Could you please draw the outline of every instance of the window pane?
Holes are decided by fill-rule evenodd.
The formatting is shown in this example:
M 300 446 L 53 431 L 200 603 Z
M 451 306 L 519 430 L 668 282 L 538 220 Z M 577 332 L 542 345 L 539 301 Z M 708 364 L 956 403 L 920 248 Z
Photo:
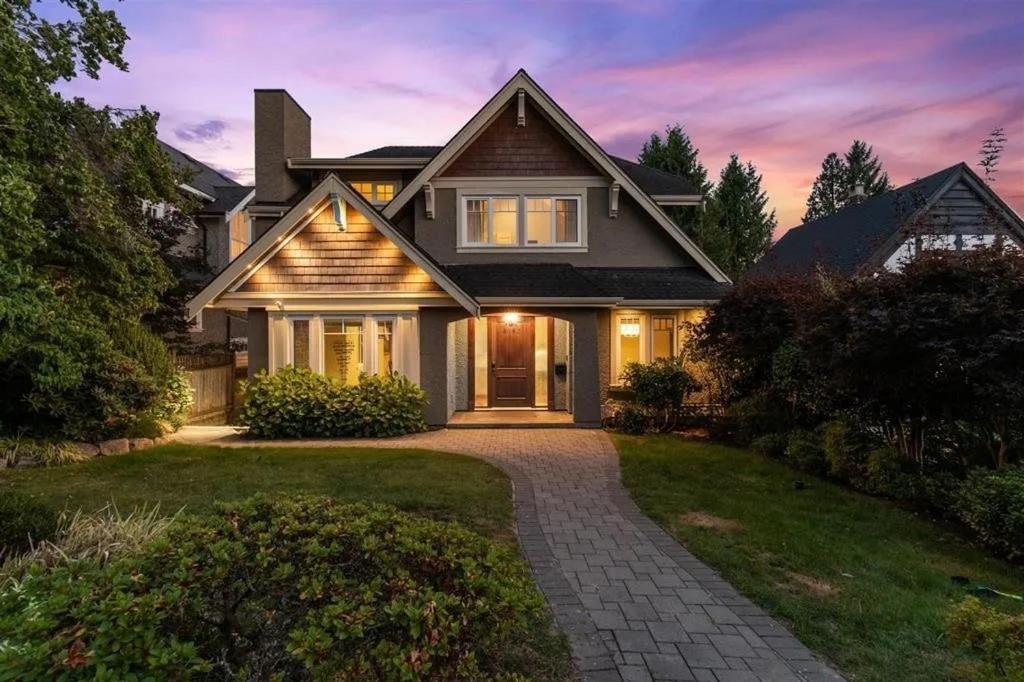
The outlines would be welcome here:
M 671 359 L 674 355 L 673 343 L 675 322 L 673 317 L 654 317 L 652 321 L 652 331 L 653 359 L 659 359 L 664 358 Z
M 574 243 L 578 241 L 578 221 L 577 216 L 578 200 L 574 199 L 559 199 L 555 201 L 556 240 L 561 243 Z
M 353 182 L 351 184 L 354 190 L 360 193 L 365 198 L 371 202 L 373 199 L 373 184 L 369 182 Z
M 547 198 L 527 198 L 527 244 L 550 244 L 552 235 L 551 216 L 552 200 Z
M 518 212 L 517 208 L 518 200 L 514 198 L 499 198 L 493 200 L 493 233 L 491 243 L 498 245 L 514 245 L 518 244 L 517 224 Z
M 293 320 L 293 366 L 297 368 L 309 369 L 309 351 L 310 347 L 309 338 L 309 320 Z
M 390 202 L 394 196 L 395 185 L 392 183 L 376 183 L 376 195 L 375 200 L 378 202 Z
M 389 320 L 377 320 L 377 341 L 376 356 L 377 374 L 382 376 L 389 375 L 393 372 L 393 321 Z
M 640 347 L 640 317 L 621 317 L 619 321 L 619 374 L 624 369 L 626 365 L 632 362 L 638 362 L 641 360 Z
M 467 234 L 466 238 L 469 243 L 483 243 L 487 241 L 488 228 L 487 224 L 488 214 L 488 201 L 483 199 L 470 199 L 466 201 L 467 221 Z
M 363 348 L 362 321 L 353 320 L 335 321 L 324 321 L 324 374 L 348 385 L 355 385 L 363 368 Z

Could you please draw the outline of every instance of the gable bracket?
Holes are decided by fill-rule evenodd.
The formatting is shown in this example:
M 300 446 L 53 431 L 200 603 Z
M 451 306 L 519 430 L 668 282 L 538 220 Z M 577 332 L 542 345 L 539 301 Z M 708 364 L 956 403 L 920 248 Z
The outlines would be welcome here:
M 518 89 L 517 102 L 517 127 L 525 127 L 526 123 L 525 112 L 525 95 L 526 97 L 525 89 Z
M 609 218 L 617 218 L 619 201 L 620 183 L 616 182 L 612 182 L 609 187 Z
M 425 206 L 425 214 L 427 219 L 434 219 L 435 215 L 435 194 L 433 185 L 428 182 L 424 184 Z

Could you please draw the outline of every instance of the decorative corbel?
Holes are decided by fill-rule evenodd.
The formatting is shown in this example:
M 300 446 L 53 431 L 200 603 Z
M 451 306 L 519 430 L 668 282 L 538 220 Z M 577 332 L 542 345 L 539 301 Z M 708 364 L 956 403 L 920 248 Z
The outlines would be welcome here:
M 425 206 L 426 219 L 434 219 L 435 215 L 435 196 L 434 189 L 429 182 L 424 184 Z
M 329 194 L 333 213 L 333 217 L 339 231 L 343 232 L 347 231 L 347 222 L 344 201 L 338 193 L 334 192 Z
M 612 182 L 609 188 L 609 218 L 617 218 L 619 198 L 620 184 L 617 182 Z
M 526 123 L 525 112 L 525 89 L 518 89 L 517 127 L 525 127 Z

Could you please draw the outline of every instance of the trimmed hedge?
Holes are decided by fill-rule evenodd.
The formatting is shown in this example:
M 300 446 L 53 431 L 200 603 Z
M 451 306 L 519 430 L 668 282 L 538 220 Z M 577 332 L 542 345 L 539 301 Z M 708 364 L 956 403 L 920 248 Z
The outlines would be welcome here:
M 406 377 L 396 374 L 386 376 L 362 375 L 357 386 L 346 386 L 306 369 L 297 369 L 288 365 L 272 375 L 262 372 L 245 385 L 245 398 L 239 421 L 249 427 L 249 435 L 259 438 L 388 437 L 426 430 L 422 409 L 427 405 L 426 393 Z
M 1012 559 L 1024 559 L 1024 467 L 1015 467 L 997 471 L 992 471 L 977 469 L 972 471 L 960 488 L 955 502 L 959 518 L 977 534 L 982 541 Z
M 328 498 L 306 497 L 274 500 L 258 496 L 245 502 L 220 506 L 213 517 L 184 517 L 144 551 L 100 567 L 90 561 L 30 571 L 17 588 L 0 594 L 0 631 L 6 634 L 0 653 L 0 670 L 12 679 L 101 678 L 324 679 L 478 679 L 523 672 L 516 656 L 535 619 L 545 617 L 544 605 L 524 565 L 509 551 L 454 524 L 426 520 L 383 506 L 337 504 Z

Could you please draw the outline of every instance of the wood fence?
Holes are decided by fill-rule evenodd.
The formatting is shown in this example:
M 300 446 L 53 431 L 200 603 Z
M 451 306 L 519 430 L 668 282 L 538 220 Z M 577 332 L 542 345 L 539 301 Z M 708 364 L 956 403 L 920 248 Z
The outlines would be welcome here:
M 209 356 L 180 356 L 176 359 L 178 366 L 186 373 L 193 392 L 193 403 L 187 422 L 191 424 L 225 424 L 230 420 L 235 404 L 236 380 L 235 358 L 232 353 Z

